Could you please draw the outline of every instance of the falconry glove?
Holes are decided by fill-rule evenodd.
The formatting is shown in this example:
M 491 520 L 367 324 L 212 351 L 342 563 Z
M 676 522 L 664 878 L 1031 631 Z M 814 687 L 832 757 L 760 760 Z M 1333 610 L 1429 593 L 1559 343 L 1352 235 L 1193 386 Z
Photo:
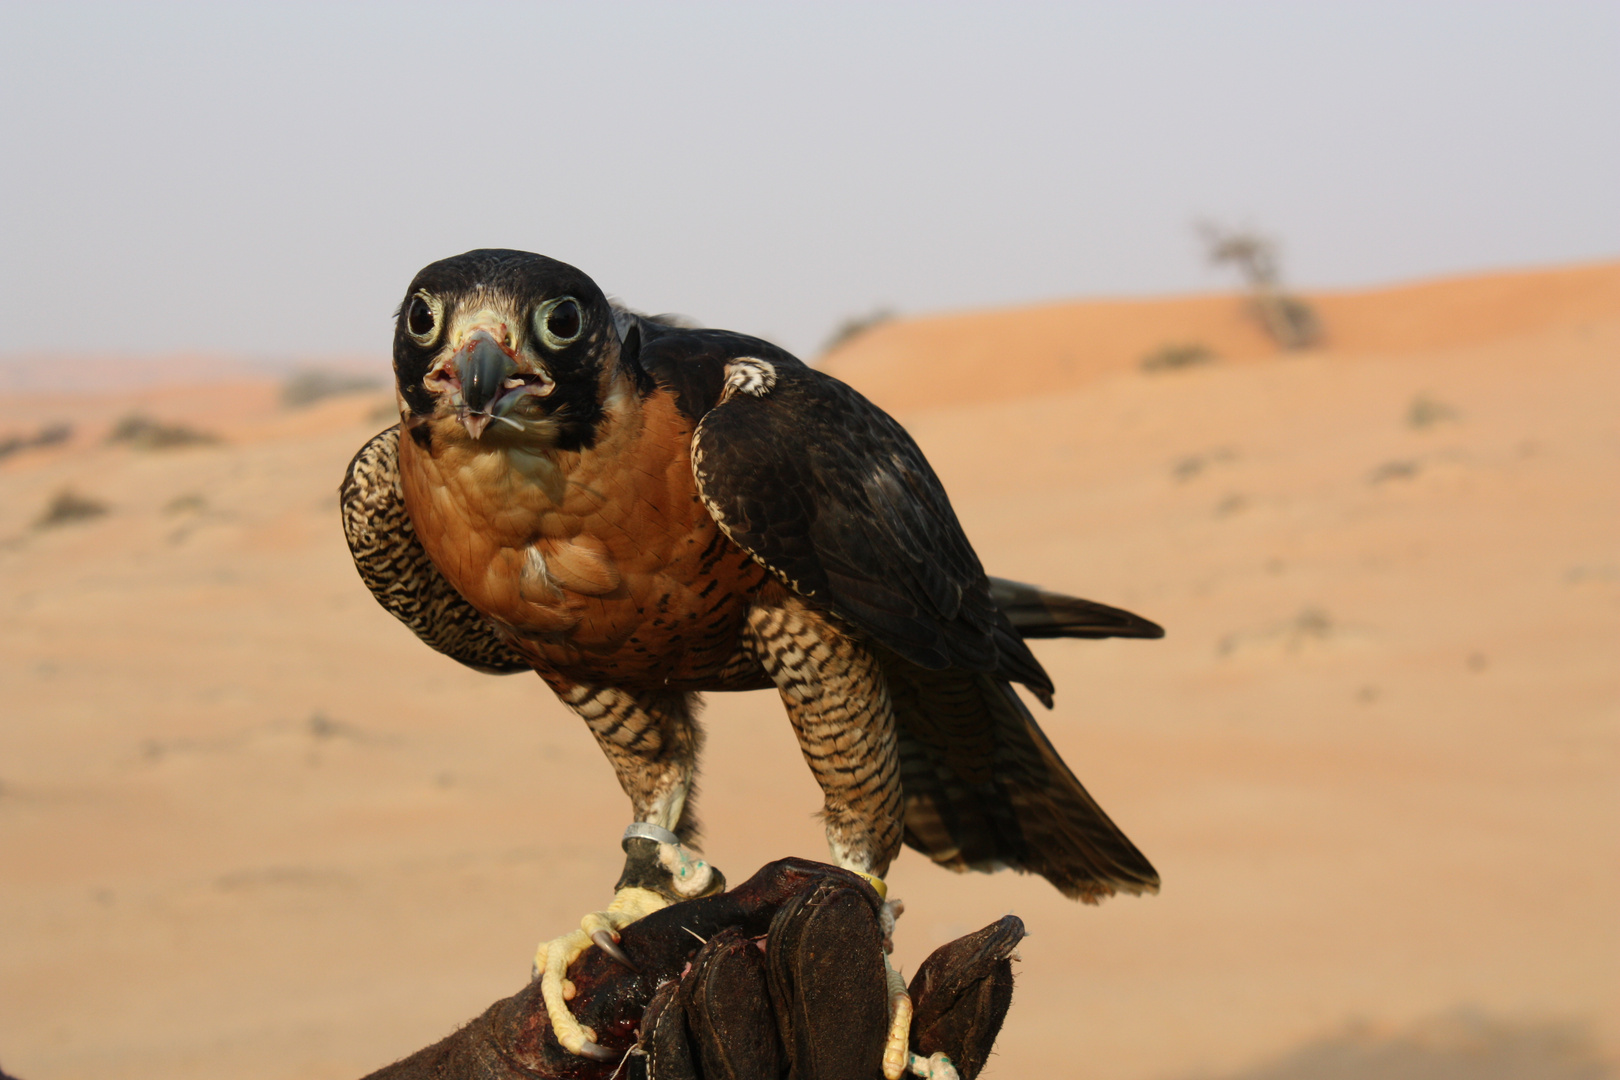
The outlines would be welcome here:
M 369 1080 L 647 1080 L 834 1080 L 878 1076 L 889 1024 L 881 902 L 869 885 L 850 872 L 806 860 L 786 859 L 768 865 L 730 892 L 671 905 L 623 929 L 620 945 L 636 966 L 628 967 L 599 950 L 586 953 L 567 972 L 576 992 L 571 1005 L 613 1055 L 607 1062 L 580 1057 L 564 1050 L 551 1031 L 538 985 L 532 983 L 445 1039 L 365 1078 Z M 924 962 L 908 988 L 915 1005 L 908 1072 L 932 1080 L 972 1080 L 983 1067 L 1006 1014 L 1012 991 L 1011 957 L 1025 930 L 1018 918 L 1009 917 L 939 948 Z

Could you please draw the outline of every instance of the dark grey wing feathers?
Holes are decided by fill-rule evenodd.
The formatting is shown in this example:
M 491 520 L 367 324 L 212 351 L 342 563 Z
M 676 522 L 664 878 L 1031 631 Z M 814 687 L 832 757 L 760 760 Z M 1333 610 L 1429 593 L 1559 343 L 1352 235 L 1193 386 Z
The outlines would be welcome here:
M 1026 685 L 1046 700 L 1051 692 L 1050 680 L 991 598 L 989 583 L 933 470 L 904 428 L 850 387 L 777 351 L 764 359 L 775 367 L 775 383 L 766 394 L 731 393 L 703 417 L 694 439 L 694 471 L 704 499 L 729 536 L 796 590 L 922 668 L 991 672 Z
M 905 842 L 948 869 L 990 871 L 1006 867 L 1043 876 L 1069 897 L 1093 903 L 1117 891 L 1139 894 L 1158 891 L 1159 877 L 1154 868 L 1079 783 L 1008 683 L 990 675 L 961 671 L 927 672 L 895 656 L 884 662 L 897 723 L 905 810 Z
M 398 470 L 399 429 L 397 424 L 369 440 L 351 460 L 340 489 L 340 506 L 344 531 L 359 574 L 379 604 L 407 626 L 430 647 L 474 669 L 495 675 L 533 670 L 523 657 L 499 638 L 490 623 L 465 600 L 436 569 L 418 539 L 406 508 Z

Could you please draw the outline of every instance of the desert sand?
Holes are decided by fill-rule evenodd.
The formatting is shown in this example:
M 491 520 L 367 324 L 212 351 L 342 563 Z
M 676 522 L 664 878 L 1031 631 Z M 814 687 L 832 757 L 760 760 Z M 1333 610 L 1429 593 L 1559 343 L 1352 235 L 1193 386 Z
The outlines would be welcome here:
M 897 955 L 908 974 L 933 946 L 1012 910 L 1029 924 L 1013 1009 L 988 1075 L 1137 1080 L 1373 1076 L 1603 1077 L 1620 1057 L 1620 501 L 1620 263 L 1485 276 L 1312 297 L 1328 331 L 1321 349 L 1279 355 L 1232 296 L 1086 302 L 895 321 L 852 341 L 824 364 L 899 416 L 930 456 L 989 570 L 1138 611 L 1168 627 L 1163 642 L 1037 642 L 1059 692 L 1041 723 L 1083 781 L 1162 872 L 1163 894 L 1080 907 L 1034 877 L 950 875 L 908 851 L 890 877 L 906 905 Z M 0 397 L 0 437 L 73 420 L 73 438 L 0 458 L 0 1060 L 23 1078 L 353 1078 L 437 1038 L 524 982 L 533 946 L 607 899 L 627 806 L 587 733 L 532 676 L 483 677 L 429 651 L 375 604 L 356 578 L 337 524 L 335 489 L 346 462 L 391 404 L 376 390 L 286 409 L 269 380 L 53 393 L 34 385 Z M 776 856 L 822 856 L 817 792 L 773 694 L 712 696 L 702 801 L 710 859 L 737 881 Z M 155 450 L 103 441 L 113 422 L 133 411 L 215 433 L 223 441 Z M 106 507 L 101 515 L 39 527 L 46 506 L 65 488 Z M 1211 349 L 1210 363 L 1147 373 L 1138 361 L 1164 345 Z

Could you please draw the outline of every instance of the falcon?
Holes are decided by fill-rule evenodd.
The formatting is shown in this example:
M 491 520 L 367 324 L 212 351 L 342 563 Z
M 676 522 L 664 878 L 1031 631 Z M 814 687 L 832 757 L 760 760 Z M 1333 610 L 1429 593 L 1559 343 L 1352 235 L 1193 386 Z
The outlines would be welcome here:
M 1091 903 L 1116 892 L 1156 893 L 1157 872 L 1079 784 L 1011 684 L 1051 707 L 1053 686 L 1026 638 L 1162 637 L 1159 626 L 1122 610 L 987 576 L 931 467 L 903 427 L 849 386 L 757 338 L 639 314 L 612 303 L 584 272 L 537 253 L 479 249 L 426 266 L 411 283 L 397 314 L 393 351 L 400 422 L 369 441 L 353 459 L 341 488 L 342 521 L 359 572 L 379 602 L 433 648 L 483 672 L 535 671 L 594 734 L 632 805 L 624 868 L 611 903 L 538 950 L 535 963 L 555 1037 L 573 1054 L 605 1053 L 569 1011 L 568 965 L 594 944 L 626 964 L 618 931 L 664 905 L 721 891 L 724 878 L 701 858 L 692 794 L 703 737 L 695 712 L 699 692 L 776 688 L 824 799 L 822 816 L 833 863 L 864 876 L 884 898 L 883 877 L 905 843 L 951 871 L 1011 869 L 1043 876 L 1067 896 Z M 906 988 L 891 971 L 893 1029 L 883 1071 L 892 1080 L 906 1069 Z

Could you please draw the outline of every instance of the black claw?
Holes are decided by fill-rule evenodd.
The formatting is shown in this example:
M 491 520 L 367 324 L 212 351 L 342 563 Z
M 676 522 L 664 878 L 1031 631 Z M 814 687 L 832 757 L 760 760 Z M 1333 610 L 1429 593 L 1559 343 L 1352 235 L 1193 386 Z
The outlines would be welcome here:
M 599 930 L 592 934 L 592 941 L 605 953 L 630 970 L 639 973 L 639 969 L 613 938 L 607 930 Z
M 587 1039 L 582 1045 L 579 1051 L 579 1055 L 585 1057 L 604 1062 L 613 1060 L 615 1056 L 613 1052 Z

